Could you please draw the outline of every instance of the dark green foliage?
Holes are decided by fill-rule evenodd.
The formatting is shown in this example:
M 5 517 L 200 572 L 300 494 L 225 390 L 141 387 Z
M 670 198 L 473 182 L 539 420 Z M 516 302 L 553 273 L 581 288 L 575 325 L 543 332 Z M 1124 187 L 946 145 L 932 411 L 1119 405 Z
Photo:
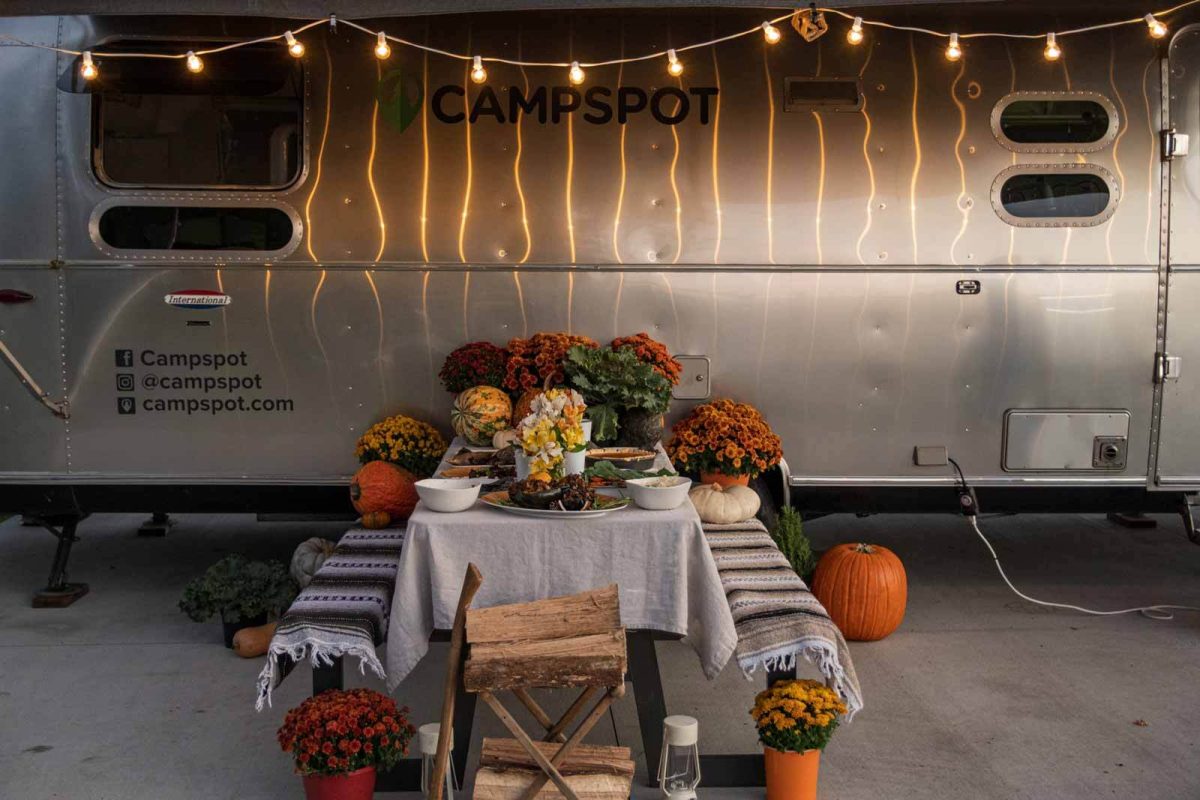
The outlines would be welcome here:
M 285 566 L 279 561 L 250 561 L 239 555 L 231 554 L 209 567 L 202 576 L 194 579 L 186 586 L 178 607 L 194 621 L 203 622 L 219 614 L 224 622 L 237 622 L 267 613 L 278 613 L 287 608 L 295 597 L 297 589 Z
M 592 439 L 598 442 L 610 442 L 616 439 L 619 427 L 618 417 L 621 412 L 635 409 L 661 415 L 668 409 L 671 393 L 671 384 L 664 376 L 638 358 L 633 349 L 586 348 L 578 345 L 570 348 L 563 365 L 568 385 L 582 395 L 588 406 L 587 415 L 593 424 Z
M 809 541 L 803 530 L 801 514 L 795 509 L 789 506 L 781 509 L 776 523 L 770 532 L 773 539 L 783 554 L 787 558 L 798 575 L 807 583 L 811 583 L 811 578 L 816 566 L 816 560 Z

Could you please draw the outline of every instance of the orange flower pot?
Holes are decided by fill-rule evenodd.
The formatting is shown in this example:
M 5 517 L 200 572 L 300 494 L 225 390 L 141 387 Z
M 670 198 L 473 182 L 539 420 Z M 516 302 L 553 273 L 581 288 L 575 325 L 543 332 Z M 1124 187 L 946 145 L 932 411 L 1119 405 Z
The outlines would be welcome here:
M 767 800 L 815 800 L 817 793 L 818 775 L 821 751 L 814 749 L 800 753 L 779 751 L 769 747 L 764 747 L 764 754 L 767 790 Z
M 302 777 L 306 800 L 369 800 L 373 797 L 377 774 L 375 766 L 368 766 L 346 774 L 332 775 L 306 775 Z
M 750 478 L 748 474 L 730 476 L 721 473 L 711 472 L 702 472 L 700 476 L 700 484 L 705 485 L 718 484 L 725 488 L 736 485 L 743 486 L 748 486 Z

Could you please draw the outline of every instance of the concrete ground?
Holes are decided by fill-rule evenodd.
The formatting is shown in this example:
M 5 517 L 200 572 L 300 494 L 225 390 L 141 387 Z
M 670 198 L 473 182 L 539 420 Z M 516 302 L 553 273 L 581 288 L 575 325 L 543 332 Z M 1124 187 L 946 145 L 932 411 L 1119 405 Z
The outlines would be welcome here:
M 900 630 L 883 642 L 851 645 L 867 706 L 859 717 L 837 733 L 822 760 L 821 795 L 827 798 L 1132 798 L 1173 800 L 1200 796 L 1200 613 L 1182 613 L 1169 622 L 1133 615 L 1103 618 L 1034 607 L 1018 599 L 1000 582 L 982 545 L 960 518 L 932 516 L 840 517 L 815 520 L 807 528 L 816 548 L 860 538 L 892 547 L 907 564 L 910 587 L 908 613 Z M 72 562 L 72 577 L 91 584 L 92 593 L 66 610 L 32 610 L 28 595 L 44 581 L 54 543 L 48 534 L 12 518 L 0 524 L 0 798 L 93 800 L 293 798 L 303 794 L 273 736 L 285 711 L 310 691 L 308 668 L 298 668 L 276 696 L 273 710 L 253 711 L 254 679 L 262 664 L 239 659 L 220 646 L 218 624 L 192 624 L 175 606 L 185 581 L 228 551 L 286 560 L 297 543 L 313 534 L 336 538 L 340 525 L 256 522 L 250 517 L 183 516 L 165 540 L 136 538 L 140 516 L 100 516 L 85 521 Z M 1161 517 L 1155 530 L 1125 530 L 1093 516 L 985 518 L 984 524 L 1017 586 L 1038 597 L 1104 608 L 1167 602 L 1200 605 L 1200 548 L 1186 542 L 1178 518 Z M 728 753 L 756 749 L 747 710 L 761 679 L 750 685 L 731 669 L 711 684 L 703 680 L 691 649 L 679 642 L 659 645 L 670 711 L 698 716 L 704 749 Z M 446 646 L 438 645 L 397 693 L 419 723 L 435 719 Z M 631 697 L 625 697 L 598 736 L 641 749 Z M 708 798 L 763 797 L 762 789 L 702 791 Z M 500 732 L 481 708 L 475 734 Z M 639 787 L 636 798 L 652 798 L 658 793 Z

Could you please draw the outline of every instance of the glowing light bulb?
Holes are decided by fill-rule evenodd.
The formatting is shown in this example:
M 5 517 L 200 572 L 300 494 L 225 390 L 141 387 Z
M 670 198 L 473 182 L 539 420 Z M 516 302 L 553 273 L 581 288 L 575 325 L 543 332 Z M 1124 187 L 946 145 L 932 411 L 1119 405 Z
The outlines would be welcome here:
M 1154 38 L 1159 39 L 1163 38 L 1168 34 L 1168 29 L 1166 25 L 1156 19 L 1153 15 L 1148 13 L 1144 18 L 1148 26 L 1150 35 Z
M 204 67 L 203 61 L 192 51 L 188 51 L 186 58 L 186 66 L 189 71 L 193 73 L 199 73 L 203 71 Z
M 584 71 L 580 66 L 579 62 L 575 61 L 571 65 L 569 72 L 569 80 L 572 85 L 579 85 L 583 83 L 585 79 L 585 75 Z
M 682 63 L 678 60 L 676 52 L 674 49 L 669 49 L 667 54 L 669 63 L 668 66 L 668 70 L 669 74 L 675 77 L 681 76 L 684 70 Z
M 1052 32 L 1047 34 L 1047 42 L 1044 51 L 1044 56 L 1047 61 L 1055 61 L 1059 59 L 1062 53 L 1061 49 L 1057 42 L 1055 33 Z
M 862 17 L 855 17 L 852 24 L 851 28 L 847 34 L 847 39 L 850 44 L 856 45 L 861 44 L 864 38 L 863 25 L 863 21 Z
M 959 41 L 959 35 L 956 33 L 950 33 L 950 40 L 945 52 L 945 57 L 950 61 L 954 62 L 960 60 L 962 56 L 962 50 Z
M 487 73 L 482 64 L 482 60 L 480 56 L 473 56 L 473 66 L 470 75 L 472 81 L 478 84 L 484 83 L 487 79 Z
M 377 43 L 374 49 L 375 56 L 382 60 L 390 57 L 391 53 L 391 49 L 389 45 L 384 31 L 379 31 L 377 35 Z
M 304 45 L 295 38 L 291 31 L 286 31 L 284 36 L 289 53 L 294 57 L 298 58 L 304 55 L 305 49 Z
M 767 43 L 774 44 L 779 42 L 781 38 L 781 32 L 777 27 L 769 22 L 764 21 L 761 26 L 764 33 L 764 37 Z
M 94 63 L 90 51 L 85 51 L 82 55 L 82 64 L 80 70 L 80 74 L 85 80 L 90 81 L 98 77 L 98 69 Z

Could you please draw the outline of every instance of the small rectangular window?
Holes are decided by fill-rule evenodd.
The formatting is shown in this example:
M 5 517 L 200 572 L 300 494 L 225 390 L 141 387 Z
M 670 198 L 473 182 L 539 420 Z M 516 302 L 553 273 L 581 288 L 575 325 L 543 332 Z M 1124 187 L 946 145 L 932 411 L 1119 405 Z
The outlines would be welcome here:
M 1001 113 L 1001 129 L 1006 137 L 1015 143 L 1090 143 L 1100 141 L 1109 130 L 1109 116 L 1103 106 L 1091 100 L 1017 100 L 1007 105 Z
M 855 78 L 828 78 L 786 77 L 784 85 L 785 93 L 785 111 L 856 111 L 861 108 L 862 102 L 859 79 Z
M 1000 197 L 1004 210 L 1016 218 L 1077 218 L 1096 217 L 1103 213 L 1109 205 L 1110 193 L 1107 183 L 1099 175 L 1077 172 L 1061 174 L 1018 174 L 1008 178 L 1003 185 Z
M 121 187 L 282 189 L 298 179 L 301 165 L 303 81 L 300 63 L 281 46 L 239 48 L 205 59 L 203 72 L 194 75 L 178 63 L 152 59 L 109 58 L 91 90 L 94 95 L 93 161 L 96 173 L 104 182 Z M 105 50 L 131 49 L 170 52 L 189 49 L 185 43 L 137 43 L 106 45 Z
M 99 236 L 108 246 L 120 250 L 212 251 L 219 250 L 246 251 L 278 251 L 288 245 L 293 236 L 292 219 L 283 210 L 267 207 L 130 206 L 114 206 L 104 211 L 99 220 Z

